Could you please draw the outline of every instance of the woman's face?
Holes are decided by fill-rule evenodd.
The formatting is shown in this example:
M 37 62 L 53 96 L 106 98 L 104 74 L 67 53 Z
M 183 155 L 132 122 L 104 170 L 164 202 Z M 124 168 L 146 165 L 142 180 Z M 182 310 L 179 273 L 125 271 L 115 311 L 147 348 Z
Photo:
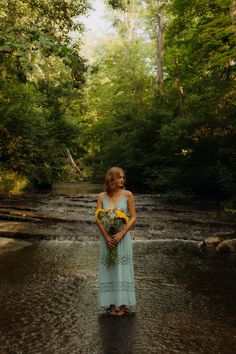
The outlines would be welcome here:
M 122 172 L 120 172 L 116 179 L 116 186 L 119 188 L 123 188 L 124 186 L 125 179 L 124 178 L 124 173 Z

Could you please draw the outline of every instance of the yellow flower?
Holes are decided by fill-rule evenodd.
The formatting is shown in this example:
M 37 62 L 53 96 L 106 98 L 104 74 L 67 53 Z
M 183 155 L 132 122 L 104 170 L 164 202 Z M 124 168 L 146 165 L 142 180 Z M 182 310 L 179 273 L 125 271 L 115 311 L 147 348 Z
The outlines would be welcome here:
M 116 209 L 116 213 L 118 217 L 119 218 L 124 219 L 126 224 L 128 223 L 129 219 L 127 216 L 127 215 L 124 214 L 120 209 Z
M 99 213 L 103 213 L 104 215 L 104 213 L 109 211 L 109 209 L 105 208 L 107 209 L 97 209 L 95 213 L 96 220 L 97 219 L 99 219 Z
M 102 209 L 97 209 L 95 215 L 96 219 L 98 219 L 98 214 L 104 210 Z
M 129 219 L 126 214 L 121 211 L 120 209 L 115 209 L 115 210 L 104 208 L 106 209 L 97 209 L 95 213 L 95 215 L 96 219 L 101 220 L 103 217 L 105 213 L 112 213 L 114 219 L 114 215 L 115 215 L 119 218 L 124 219 L 125 223 L 127 224 L 129 220 Z

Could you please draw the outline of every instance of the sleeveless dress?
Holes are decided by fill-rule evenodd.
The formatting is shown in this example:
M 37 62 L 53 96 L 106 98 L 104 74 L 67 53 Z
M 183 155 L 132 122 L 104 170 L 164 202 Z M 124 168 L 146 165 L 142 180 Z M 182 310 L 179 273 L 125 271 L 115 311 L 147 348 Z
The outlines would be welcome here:
M 100 245 L 99 268 L 99 280 L 98 299 L 99 307 L 105 308 L 113 304 L 115 305 L 117 309 L 122 305 L 131 306 L 135 306 L 136 302 L 135 296 L 134 275 L 132 242 L 129 230 L 118 243 L 117 248 L 117 262 L 107 267 L 106 263 L 106 259 L 109 249 L 103 236 L 100 233 Z M 128 202 L 123 190 L 121 196 L 113 207 L 121 209 L 127 215 Z M 103 201 L 103 208 L 111 209 L 111 202 L 108 197 L 104 192 Z

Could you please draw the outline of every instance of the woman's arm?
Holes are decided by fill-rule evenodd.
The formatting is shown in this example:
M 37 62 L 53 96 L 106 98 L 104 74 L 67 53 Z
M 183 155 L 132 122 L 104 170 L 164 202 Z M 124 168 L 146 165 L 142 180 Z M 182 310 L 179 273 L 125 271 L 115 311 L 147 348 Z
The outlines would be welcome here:
M 96 218 L 96 222 L 98 227 L 100 231 L 107 243 L 109 247 L 113 247 L 115 246 L 112 239 L 111 238 L 106 231 L 101 221 L 97 219 Z M 98 195 L 97 202 L 97 209 L 102 209 L 103 207 L 102 201 L 103 193 L 101 193 Z
M 129 221 L 121 231 L 114 236 L 112 240 L 116 242 L 114 243 L 118 243 L 123 236 L 129 231 L 135 222 L 136 220 L 136 213 L 134 200 L 132 192 L 126 191 L 126 195 L 128 202 L 128 206 L 130 214 L 130 218 Z

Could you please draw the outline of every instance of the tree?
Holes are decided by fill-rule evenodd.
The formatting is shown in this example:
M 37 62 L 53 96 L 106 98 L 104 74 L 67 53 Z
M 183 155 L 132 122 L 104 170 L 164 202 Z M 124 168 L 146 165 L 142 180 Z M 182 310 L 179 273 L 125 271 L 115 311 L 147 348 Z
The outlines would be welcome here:
M 3 170 L 12 170 L 24 174 L 31 182 L 36 184 L 51 183 L 59 178 L 63 174 L 67 149 L 77 144 L 79 112 L 77 102 L 81 95 L 81 89 L 84 83 L 84 74 L 86 70 L 86 62 L 79 54 L 80 46 L 79 42 L 71 45 L 70 31 L 75 30 L 82 31 L 82 26 L 75 20 L 75 16 L 85 13 L 88 8 L 88 4 L 86 0 L 53 1 L 45 0 L 41 1 L 31 0 L 26 1 L 20 0 L 6 1 L 1 4 L 0 11 L 1 20 L 0 29 L 0 67 L 1 83 L 0 87 L 1 115 L 1 128 L 0 161 Z
M 186 195 L 197 195 L 226 198 L 236 193 L 235 120 L 235 27 L 231 25 L 234 20 L 234 7 L 230 1 L 214 0 L 212 2 L 172 0 L 164 3 L 159 8 L 164 19 L 165 45 L 163 75 L 156 76 L 155 45 L 157 37 L 154 33 L 157 23 L 154 2 L 144 1 L 139 13 L 128 56 L 123 55 L 129 42 L 123 19 L 125 15 L 120 15 L 118 23 L 119 40 L 100 49 L 102 54 L 101 59 L 97 61 L 93 72 L 88 83 L 88 93 L 92 107 L 86 113 L 90 126 L 88 130 L 93 144 L 88 146 L 93 155 L 94 172 L 101 171 L 112 164 L 119 163 L 127 169 L 130 181 L 134 182 L 138 179 L 154 190 L 177 196 Z M 160 84 L 163 80 L 161 95 L 155 95 L 155 77 Z

